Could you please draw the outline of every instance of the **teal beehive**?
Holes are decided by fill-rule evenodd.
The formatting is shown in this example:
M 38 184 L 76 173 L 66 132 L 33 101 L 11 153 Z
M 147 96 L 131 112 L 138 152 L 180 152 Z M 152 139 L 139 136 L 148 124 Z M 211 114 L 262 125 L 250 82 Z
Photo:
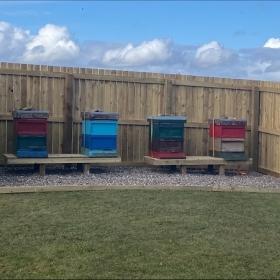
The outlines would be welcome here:
M 160 115 L 158 116 L 149 116 L 147 119 L 149 123 L 149 139 L 148 150 L 149 156 L 156 158 L 169 159 L 167 158 L 174 159 L 186 158 L 184 151 L 184 125 L 187 121 L 187 118 L 183 116 L 178 116 Z

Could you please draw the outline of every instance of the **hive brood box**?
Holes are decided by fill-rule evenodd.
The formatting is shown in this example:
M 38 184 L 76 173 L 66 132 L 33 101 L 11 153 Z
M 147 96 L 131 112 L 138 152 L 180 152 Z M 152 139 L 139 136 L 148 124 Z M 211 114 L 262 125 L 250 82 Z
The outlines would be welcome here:
M 118 129 L 118 125 L 119 113 L 115 112 L 104 112 L 100 110 L 94 110 L 96 111 L 81 112 L 82 124 L 81 153 L 87 156 L 92 157 L 117 157 L 117 145 Z
M 184 125 L 187 121 L 187 118 L 183 116 L 176 116 L 161 115 L 157 116 L 149 116 L 147 119 L 149 123 L 148 156 L 161 159 L 182 159 L 186 158 L 184 151 Z
M 21 109 L 12 111 L 14 132 L 13 147 L 13 153 L 18 157 L 38 158 L 42 158 L 48 157 L 47 146 L 47 119 L 49 116 L 49 111 L 38 111 L 31 108 Z
M 209 127 L 209 135 L 210 139 L 209 144 L 209 155 L 212 156 L 226 159 L 227 160 L 248 160 L 249 158 L 245 153 L 245 141 L 246 129 L 247 121 L 243 119 L 231 118 L 227 118 L 226 117 L 219 119 L 208 119 Z

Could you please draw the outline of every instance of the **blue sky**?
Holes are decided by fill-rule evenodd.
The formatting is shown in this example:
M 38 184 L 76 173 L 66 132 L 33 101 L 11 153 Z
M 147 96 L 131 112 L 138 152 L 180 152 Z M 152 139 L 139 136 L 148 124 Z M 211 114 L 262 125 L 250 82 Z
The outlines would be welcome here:
M 280 2 L 276 1 L 0 1 L 0 61 L 37 64 L 95 68 L 136 71 L 168 73 L 178 73 L 192 75 L 278 81 L 280 80 Z

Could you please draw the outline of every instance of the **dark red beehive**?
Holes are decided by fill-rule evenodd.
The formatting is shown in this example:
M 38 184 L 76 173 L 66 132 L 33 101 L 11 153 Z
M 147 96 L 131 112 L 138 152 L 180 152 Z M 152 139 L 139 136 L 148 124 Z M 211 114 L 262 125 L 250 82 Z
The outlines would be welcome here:
M 209 129 L 209 136 L 212 138 L 245 138 L 247 120 L 239 119 L 221 118 L 223 119 L 214 119 L 214 123 L 213 124 L 213 119 L 209 119 L 208 123 L 210 124 Z
M 43 135 L 47 134 L 47 120 L 45 119 L 14 119 L 14 133 L 20 135 L 24 135 L 22 134 L 28 135 L 32 134 Z

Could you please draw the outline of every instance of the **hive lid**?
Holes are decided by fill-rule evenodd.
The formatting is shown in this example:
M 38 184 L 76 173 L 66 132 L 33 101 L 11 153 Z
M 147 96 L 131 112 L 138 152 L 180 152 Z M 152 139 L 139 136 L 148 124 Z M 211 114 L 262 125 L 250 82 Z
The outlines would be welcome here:
M 13 110 L 12 113 L 13 118 L 20 119 L 45 119 L 49 117 L 49 111 L 42 111 L 36 110 L 33 108 L 22 108 L 18 110 Z
M 97 110 L 89 111 L 84 111 L 80 113 L 81 118 L 84 119 L 96 119 L 113 120 L 118 120 L 119 118 L 119 113 L 117 112 L 103 112 L 102 110 L 98 109 Z
M 149 116 L 147 118 L 148 121 L 162 121 L 160 122 L 164 121 L 179 122 L 187 122 L 187 117 L 183 116 L 179 116 L 169 115 L 163 114 L 165 115 L 161 115 Z
M 237 125 L 246 126 L 247 124 L 247 120 L 243 119 L 232 118 L 224 117 L 225 118 L 218 119 L 214 119 L 214 124 L 219 125 Z M 213 119 L 208 119 L 208 123 L 211 124 L 213 123 Z

